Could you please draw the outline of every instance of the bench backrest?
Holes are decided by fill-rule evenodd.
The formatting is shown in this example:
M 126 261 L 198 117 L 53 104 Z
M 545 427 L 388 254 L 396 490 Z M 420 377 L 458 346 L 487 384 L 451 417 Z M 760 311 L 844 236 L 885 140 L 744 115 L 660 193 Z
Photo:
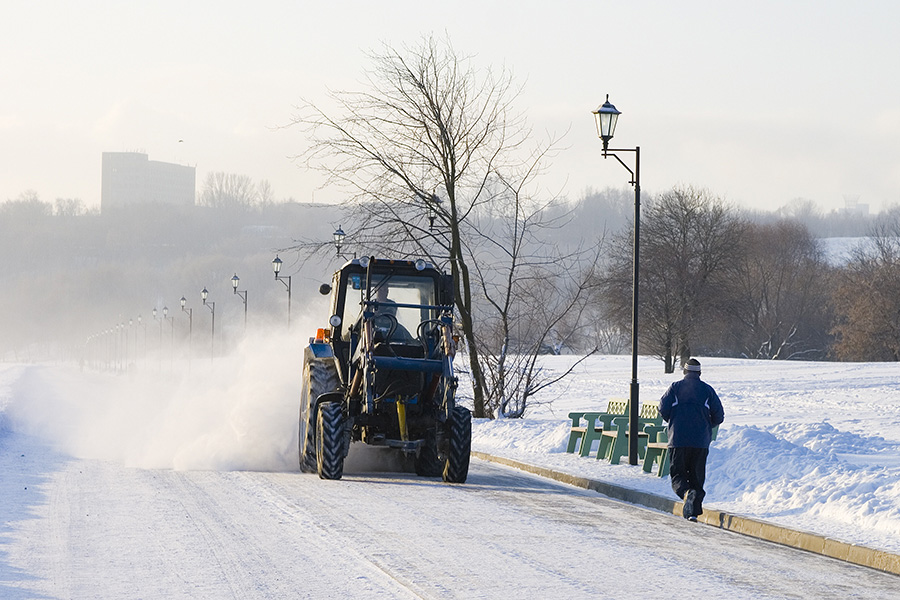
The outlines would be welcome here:
M 628 415 L 628 408 L 629 400 L 610 400 L 608 404 L 607 414 L 616 415 Z
M 641 407 L 639 418 L 644 419 L 655 419 L 659 418 L 658 406 L 654 404 L 643 404 Z

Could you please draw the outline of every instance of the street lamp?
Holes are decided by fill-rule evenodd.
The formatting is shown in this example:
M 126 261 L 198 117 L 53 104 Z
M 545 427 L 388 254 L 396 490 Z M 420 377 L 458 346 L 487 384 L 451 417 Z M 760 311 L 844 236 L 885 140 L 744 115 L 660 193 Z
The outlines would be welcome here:
M 162 327 L 163 323 L 162 319 L 158 319 L 158 312 L 155 307 L 152 311 L 152 315 L 154 319 L 159 322 L 159 333 L 158 356 L 158 367 L 161 371 L 162 355 Z
M 137 320 L 138 325 L 143 327 L 143 352 L 141 355 L 142 360 L 146 360 L 147 346 L 147 324 L 143 322 L 141 315 L 138 315 Z
M 639 386 L 637 377 L 638 345 L 639 262 L 640 222 L 640 146 L 630 149 L 608 149 L 609 141 L 613 138 L 618 117 L 621 113 L 610 102 L 607 94 L 606 101 L 594 112 L 598 134 L 603 143 L 603 157 L 613 156 L 631 175 L 631 184 L 635 190 L 634 207 L 633 276 L 632 331 L 632 377 L 630 387 L 629 418 L 629 464 L 636 465 L 638 461 Z M 633 171 L 616 153 L 633 152 L 635 157 L 635 167 Z
M 187 312 L 189 317 L 189 351 L 188 355 L 189 369 L 190 372 L 190 365 L 192 354 L 192 308 L 186 308 L 186 299 L 183 295 L 180 301 L 181 308 L 183 312 Z
M 134 323 L 133 319 L 129 318 L 128 325 L 126 332 L 125 356 L 126 360 L 126 371 L 128 370 L 129 364 L 129 351 L 130 333 L 133 327 Z
M 204 306 L 207 306 L 211 311 L 212 316 L 211 327 L 211 362 L 214 358 L 214 344 L 215 322 L 215 302 L 207 301 L 208 295 L 208 290 L 204 287 L 201 293 L 201 298 Z
M 169 309 L 165 306 L 163 309 L 163 315 L 164 319 L 170 321 L 170 343 L 173 356 L 174 354 L 174 316 L 170 318 L 168 316 Z
M 283 261 L 276 255 L 275 259 L 272 261 L 272 265 L 275 277 L 275 280 L 280 281 L 286 286 L 288 297 L 288 328 L 290 328 L 291 318 L 291 276 L 283 277 L 279 275 L 282 267 Z
M 114 361 L 115 372 L 119 371 L 120 354 L 119 345 L 119 340 L 121 329 L 121 324 L 117 323 L 115 326 L 115 363 Z
M 429 232 L 433 232 L 434 228 L 434 224 L 439 212 L 442 200 L 437 194 L 432 194 L 430 201 L 428 205 Z
M 246 332 L 247 320 L 247 309 L 248 303 L 247 299 L 248 293 L 246 290 L 242 292 L 238 290 L 240 279 L 235 273 L 231 280 L 233 291 L 233 293 L 238 295 L 242 300 L 244 308 L 244 329 Z
M 334 244 L 336 248 L 336 252 L 337 256 L 341 256 L 341 251 L 344 240 L 346 235 L 341 226 L 339 226 L 338 229 L 333 232 L 333 238 Z

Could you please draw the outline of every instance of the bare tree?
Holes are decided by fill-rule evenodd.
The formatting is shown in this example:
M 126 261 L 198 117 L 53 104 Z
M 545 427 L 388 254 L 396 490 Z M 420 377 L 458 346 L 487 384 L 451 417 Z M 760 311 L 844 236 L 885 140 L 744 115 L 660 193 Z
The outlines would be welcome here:
M 210 172 L 206 178 L 199 199 L 199 204 L 206 207 L 224 209 L 248 209 L 258 204 L 258 191 L 251 178 L 243 175 L 230 174 L 222 172 Z
M 257 186 L 257 195 L 258 203 L 263 206 L 267 206 L 273 204 L 275 201 L 275 194 L 273 188 L 268 180 L 261 180 Z
M 795 221 L 782 221 L 766 225 L 748 225 L 742 255 L 721 293 L 716 295 L 723 315 L 736 341 L 737 350 L 744 356 L 763 359 L 822 358 L 827 354 L 828 305 L 830 269 L 815 240 L 805 226 Z
M 472 272 L 478 260 L 478 249 L 471 245 L 477 234 L 476 215 L 493 202 L 503 202 L 508 188 L 501 181 L 516 181 L 537 172 L 546 149 L 522 156 L 529 133 L 522 119 L 513 113 L 511 104 L 517 93 L 507 72 L 476 71 L 469 58 L 458 55 L 448 42 L 441 43 L 428 36 L 416 47 L 399 51 L 387 46 L 372 58 L 375 66 L 368 91 L 331 93 L 343 116 L 333 117 L 311 103 L 304 103 L 293 123 L 303 125 L 313 141 L 309 150 L 297 158 L 327 173 L 328 183 L 340 185 L 349 194 L 346 202 L 354 228 L 346 241 L 373 253 L 388 251 L 393 255 L 425 255 L 437 264 L 449 264 L 456 286 L 456 307 L 467 349 L 473 387 L 475 416 L 488 416 L 486 379 L 476 327 L 477 284 Z
M 833 329 L 836 339 L 833 349 L 836 356 L 841 360 L 900 361 L 900 209 L 894 209 L 880 219 L 872 232 L 872 244 L 857 247 L 850 262 L 840 274 L 833 300 L 836 314 L 836 322 Z
M 479 311 L 477 339 L 483 351 L 485 371 L 488 378 L 486 402 L 488 411 L 509 418 L 523 417 L 535 393 L 567 376 L 580 360 L 561 375 L 547 376 L 540 364 L 540 355 L 561 353 L 564 346 L 573 350 L 582 329 L 583 317 L 588 305 L 590 284 L 600 244 L 587 253 L 577 249 L 567 252 L 546 241 L 548 230 L 566 227 L 570 222 L 569 214 L 547 210 L 554 202 L 535 203 L 524 190 L 530 178 L 527 174 L 514 185 L 503 179 L 502 202 L 497 202 L 478 219 L 474 238 L 468 241 L 470 248 L 478 248 L 478 260 L 472 261 L 475 279 L 484 296 L 484 311 Z M 597 350 L 593 346 L 583 355 L 582 360 Z
M 78 199 L 56 198 L 54 205 L 54 215 L 60 217 L 71 217 L 78 216 L 85 214 L 86 210 L 82 201 Z
M 721 200 L 705 190 L 688 187 L 678 187 L 648 202 L 641 224 L 641 240 L 640 311 L 644 326 L 638 337 L 651 353 L 664 361 L 665 373 L 673 372 L 677 355 L 685 362 L 690 356 L 699 325 L 711 314 L 715 296 L 726 273 L 735 263 L 743 237 L 744 223 Z M 630 229 L 617 236 L 612 245 L 609 265 L 602 281 L 603 296 L 610 318 L 624 329 L 630 329 L 632 250 L 632 234 Z

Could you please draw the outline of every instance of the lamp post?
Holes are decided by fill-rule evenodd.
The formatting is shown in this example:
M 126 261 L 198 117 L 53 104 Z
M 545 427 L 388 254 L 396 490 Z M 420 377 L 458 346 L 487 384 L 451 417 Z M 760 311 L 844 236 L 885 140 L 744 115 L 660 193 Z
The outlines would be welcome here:
M 131 318 L 129 318 L 128 325 L 126 331 L 126 342 L 125 346 L 126 370 L 127 371 L 129 367 L 129 343 L 130 333 L 132 329 L 135 321 Z M 131 351 L 136 354 L 135 350 Z
M 437 195 L 433 193 L 428 205 L 429 232 L 433 232 L 434 228 L 434 224 L 439 212 L 442 199 Z
M 189 317 L 189 350 L 188 355 L 189 371 L 190 373 L 190 367 L 192 355 L 192 308 L 186 308 L 186 299 L 183 295 L 180 300 L 181 308 L 183 312 L 187 312 Z
M 120 356 L 119 341 L 120 334 L 122 327 L 118 322 L 115 326 L 115 357 L 114 368 L 115 372 L 119 371 Z
M 141 354 L 141 359 L 146 361 L 147 343 L 147 324 L 143 322 L 141 315 L 138 315 L 137 320 L 138 325 L 143 327 L 143 351 Z
M 341 226 L 333 232 L 333 240 L 336 250 L 336 255 L 340 257 L 341 255 L 341 251 L 346 235 Z
M 170 348 L 171 352 L 170 355 L 170 368 L 174 366 L 174 317 L 168 317 L 169 309 L 164 306 L 163 311 L 163 318 L 170 321 Z
M 201 293 L 201 298 L 204 306 L 207 306 L 211 311 L 212 316 L 211 325 L 211 362 L 214 358 L 214 344 L 215 322 L 215 302 L 207 301 L 208 295 L 208 290 L 204 287 Z
M 158 357 L 158 364 L 159 370 L 161 370 L 162 354 L 161 346 L 162 344 L 162 319 L 158 319 L 158 312 L 155 307 L 152 312 L 153 319 L 159 321 L 159 334 Z
M 243 303 L 244 311 L 244 329 L 246 333 L 247 321 L 247 312 L 248 302 L 247 298 L 248 294 L 248 291 L 239 291 L 238 288 L 240 282 L 240 278 L 235 274 L 231 280 L 233 291 L 233 293 L 238 295 L 241 299 Z
M 286 286 L 288 297 L 288 328 L 290 328 L 291 318 L 291 276 L 283 277 L 279 275 L 282 267 L 283 261 L 276 255 L 275 259 L 272 261 L 272 265 L 275 277 L 275 280 L 280 281 Z
M 630 183 L 634 188 L 635 195 L 634 202 L 633 270 L 632 334 L 632 376 L 630 386 L 629 417 L 629 464 L 634 465 L 638 463 L 639 384 L 637 379 L 638 343 L 639 264 L 640 236 L 640 147 L 621 149 L 608 149 L 609 141 L 613 138 L 618 117 L 621 113 L 610 103 L 607 95 L 606 101 L 597 110 L 593 111 L 599 136 L 603 143 L 603 157 L 613 156 L 631 175 Z M 616 153 L 634 152 L 635 166 L 633 171 Z

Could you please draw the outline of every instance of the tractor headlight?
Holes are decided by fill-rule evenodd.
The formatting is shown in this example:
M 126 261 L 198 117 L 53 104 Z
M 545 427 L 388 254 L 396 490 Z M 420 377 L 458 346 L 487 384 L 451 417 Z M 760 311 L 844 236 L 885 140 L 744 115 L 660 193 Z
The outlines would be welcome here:
M 329 322 L 331 326 L 336 328 L 340 326 L 342 322 L 342 320 L 340 316 L 335 314 L 330 317 Z

